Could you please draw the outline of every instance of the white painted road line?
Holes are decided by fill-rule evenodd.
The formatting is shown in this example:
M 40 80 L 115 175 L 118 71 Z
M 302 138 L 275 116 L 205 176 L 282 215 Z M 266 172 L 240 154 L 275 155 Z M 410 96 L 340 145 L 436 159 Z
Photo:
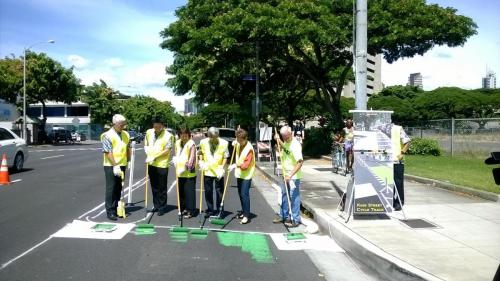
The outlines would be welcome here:
M 65 155 L 54 155 L 56 156 L 52 156 L 40 158 L 42 160 L 56 158 L 62 157 Z
M 13 180 L 9 183 L 14 183 L 22 181 L 22 179 L 15 179 L 17 180 Z
M 41 246 L 54 237 L 52 236 L 56 233 L 52 234 L 47 238 L 21 254 L 14 258 L 1 265 L 0 270 L 4 269 L 9 265 L 19 259 L 28 254 L 32 251 Z M 132 185 L 132 187 L 137 186 L 132 190 L 139 188 L 143 184 L 146 182 L 141 182 L 146 179 L 142 177 L 142 179 Z M 80 218 L 93 211 L 104 205 L 104 202 L 103 202 L 89 211 L 88 211 L 79 217 Z
M 35 249 L 44 244 L 52 238 L 52 236 L 51 234 L 48 238 L 37 244 L 31 248 L 27 250 L 18 256 L 10 260 L 3 264 L 2 265 L 0 268 L 0 270 L 2 270 L 15 261 L 26 255 Z

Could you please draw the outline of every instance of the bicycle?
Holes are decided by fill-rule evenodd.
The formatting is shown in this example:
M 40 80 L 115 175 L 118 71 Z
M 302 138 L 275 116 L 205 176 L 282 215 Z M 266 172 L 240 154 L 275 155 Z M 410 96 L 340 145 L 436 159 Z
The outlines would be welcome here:
M 332 150 L 332 171 L 335 173 L 339 173 L 340 168 L 341 169 L 343 170 L 343 174 L 345 177 L 347 170 L 346 165 L 346 161 L 344 147 L 342 143 L 335 143 Z

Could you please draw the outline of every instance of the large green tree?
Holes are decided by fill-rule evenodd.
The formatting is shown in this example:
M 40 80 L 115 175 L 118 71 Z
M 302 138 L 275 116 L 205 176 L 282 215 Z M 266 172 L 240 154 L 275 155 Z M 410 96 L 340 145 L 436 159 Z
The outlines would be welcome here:
M 317 97 L 324 111 L 334 117 L 337 122 L 341 123 L 340 98 L 342 89 L 352 73 L 353 55 L 351 50 L 353 34 L 352 1 L 310 0 L 248 0 L 230 1 L 208 0 L 189 0 L 187 4 L 176 11 L 177 21 L 161 32 L 164 39 L 161 47 L 174 52 L 175 61 L 166 71 L 174 76 L 167 83 L 174 88 L 175 93 L 180 95 L 193 91 L 198 99 L 210 102 L 229 101 L 236 96 L 236 100 L 248 98 L 249 92 L 243 89 L 241 79 L 242 74 L 259 71 L 263 84 L 272 77 L 277 61 L 289 72 L 307 77 L 317 90 Z M 464 44 L 467 38 L 476 34 L 476 25 L 470 18 L 457 14 L 455 9 L 426 4 L 425 0 L 370 0 L 368 8 L 368 50 L 370 54 L 382 54 L 389 64 L 401 58 L 421 55 L 436 45 L 458 46 Z M 303 91 L 295 91 L 295 95 L 301 95 Z M 257 49 L 259 53 L 258 65 L 256 59 Z M 268 92 L 280 89 L 267 88 Z
M 102 80 L 100 80 L 100 83 L 93 83 L 92 85 L 83 87 L 80 97 L 82 101 L 88 104 L 91 112 L 91 122 L 95 124 L 99 124 L 103 125 L 111 123 L 112 117 L 115 113 L 121 112 L 121 105 L 118 100 L 120 93 L 110 87 Z
M 176 128 L 180 123 L 182 121 L 180 116 L 176 113 L 174 108 L 170 102 L 163 102 L 151 97 L 143 96 L 135 96 L 121 102 L 121 109 L 120 113 L 124 115 L 127 119 L 129 128 L 144 131 L 147 129 L 152 127 L 152 121 L 153 117 L 159 117 L 163 119 L 166 126 Z
M 12 56 L 0 60 L 0 98 L 10 103 L 16 103 L 18 99 L 22 92 L 23 66 L 21 60 Z

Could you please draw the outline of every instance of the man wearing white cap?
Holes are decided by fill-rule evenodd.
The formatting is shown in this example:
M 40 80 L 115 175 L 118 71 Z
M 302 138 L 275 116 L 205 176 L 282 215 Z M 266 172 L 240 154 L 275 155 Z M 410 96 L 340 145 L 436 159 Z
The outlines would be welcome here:
M 205 198 L 207 205 L 206 216 L 214 215 L 220 213 L 219 207 L 222 200 L 224 185 L 224 166 L 229 156 L 228 143 L 226 140 L 219 138 L 219 131 L 214 127 L 210 127 L 207 134 L 208 137 L 200 141 L 200 149 L 199 153 L 203 156 L 203 160 L 198 163 L 201 170 L 204 170 L 204 178 Z M 216 195 L 216 204 L 214 207 L 213 196 L 214 185 L 215 185 Z
M 105 207 L 108 219 L 115 221 L 117 220 L 117 210 L 118 202 L 120 199 L 122 188 L 122 178 L 124 175 L 130 156 L 129 142 L 130 138 L 128 132 L 124 131 L 124 129 L 127 123 L 125 117 L 119 114 L 115 114 L 112 119 L 113 126 L 107 131 L 101 135 L 101 139 L 103 152 L 103 161 L 106 184 L 105 201 Z

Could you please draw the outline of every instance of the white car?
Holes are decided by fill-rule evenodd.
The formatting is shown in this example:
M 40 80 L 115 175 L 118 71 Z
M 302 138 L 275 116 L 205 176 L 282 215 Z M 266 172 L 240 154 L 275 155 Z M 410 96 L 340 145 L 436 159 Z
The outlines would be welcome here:
M 9 129 L 0 127 L 0 161 L 5 153 L 7 158 L 7 163 L 9 167 L 17 171 L 22 171 L 24 164 L 28 157 L 28 149 L 25 140 L 21 138 Z

